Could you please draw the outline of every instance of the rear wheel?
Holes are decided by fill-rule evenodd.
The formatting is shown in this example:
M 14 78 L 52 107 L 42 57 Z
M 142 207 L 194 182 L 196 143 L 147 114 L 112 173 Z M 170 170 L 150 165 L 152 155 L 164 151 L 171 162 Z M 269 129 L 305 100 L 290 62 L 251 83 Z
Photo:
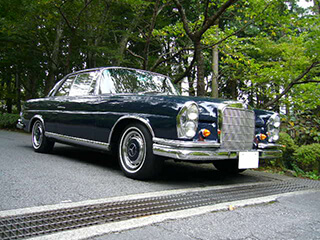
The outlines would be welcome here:
M 54 141 L 53 141 L 49 139 L 45 136 L 45 132 L 43 124 L 40 120 L 36 120 L 32 128 L 32 145 L 34 149 L 35 152 L 46 153 L 48 153 L 53 149 L 54 145 Z
M 162 170 L 163 160 L 159 159 L 153 154 L 152 143 L 152 137 L 150 133 L 146 127 L 139 123 L 131 124 L 125 128 L 121 135 L 118 147 L 118 154 L 120 166 L 122 170 L 126 176 L 135 179 L 140 179 L 140 180 L 153 178 L 159 174 Z
M 214 165 L 216 169 L 222 172 L 237 174 L 238 173 L 244 172 L 247 169 L 239 169 L 238 166 L 238 159 L 232 159 L 230 160 L 218 160 L 213 162 Z

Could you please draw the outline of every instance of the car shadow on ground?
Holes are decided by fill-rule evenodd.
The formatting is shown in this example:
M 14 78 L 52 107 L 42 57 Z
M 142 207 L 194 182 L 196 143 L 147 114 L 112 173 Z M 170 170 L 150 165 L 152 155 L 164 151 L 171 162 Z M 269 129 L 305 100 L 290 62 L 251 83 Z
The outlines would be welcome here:
M 211 163 L 200 164 L 185 162 L 177 162 L 173 160 L 165 160 L 164 167 L 162 173 L 156 179 L 150 180 L 147 182 L 162 185 L 180 185 L 193 187 L 195 186 L 202 187 L 216 185 L 229 185 L 243 183 L 252 183 L 257 182 L 268 181 L 271 179 L 260 177 L 255 174 L 250 174 L 250 171 L 239 174 L 229 174 L 217 171 Z M 125 178 L 124 174 L 122 173 L 116 157 L 103 152 L 99 152 L 84 148 L 77 147 L 59 144 L 56 144 L 51 154 L 53 155 L 62 157 L 64 161 L 70 161 L 82 163 L 103 168 L 107 171 L 110 170 L 114 173 Z M 20 146 L 22 147 L 29 148 L 32 152 L 32 147 L 28 146 Z

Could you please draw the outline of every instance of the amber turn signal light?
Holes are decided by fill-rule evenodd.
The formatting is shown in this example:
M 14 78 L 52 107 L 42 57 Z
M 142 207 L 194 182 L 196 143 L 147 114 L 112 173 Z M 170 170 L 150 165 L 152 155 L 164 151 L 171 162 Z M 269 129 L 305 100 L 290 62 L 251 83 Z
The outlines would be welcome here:
M 203 129 L 202 132 L 203 137 L 205 137 L 205 138 L 211 135 L 211 134 L 210 130 L 206 129 Z
M 260 140 L 265 140 L 267 137 L 265 134 L 260 134 Z

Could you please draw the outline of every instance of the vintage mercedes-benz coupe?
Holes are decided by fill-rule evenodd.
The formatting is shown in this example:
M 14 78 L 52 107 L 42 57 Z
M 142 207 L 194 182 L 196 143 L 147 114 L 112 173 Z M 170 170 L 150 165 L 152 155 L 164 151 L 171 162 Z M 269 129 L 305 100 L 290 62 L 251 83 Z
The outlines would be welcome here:
M 29 100 L 25 103 L 17 126 L 32 133 L 32 146 L 36 152 L 46 153 L 52 150 L 55 142 L 79 145 L 105 151 L 111 152 L 118 157 L 121 168 L 126 176 L 137 179 L 145 179 L 154 177 L 160 172 L 164 159 L 173 159 L 181 161 L 190 161 L 199 163 L 212 162 L 218 170 L 237 173 L 249 168 L 258 168 L 259 159 L 268 158 L 276 158 L 281 156 L 281 151 L 277 149 L 276 141 L 279 137 L 280 118 L 278 114 L 268 111 L 251 109 L 240 102 L 227 100 L 181 96 L 168 77 L 160 74 L 134 69 L 115 67 L 106 67 L 85 70 L 69 74 L 56 84 L 47 97 Z

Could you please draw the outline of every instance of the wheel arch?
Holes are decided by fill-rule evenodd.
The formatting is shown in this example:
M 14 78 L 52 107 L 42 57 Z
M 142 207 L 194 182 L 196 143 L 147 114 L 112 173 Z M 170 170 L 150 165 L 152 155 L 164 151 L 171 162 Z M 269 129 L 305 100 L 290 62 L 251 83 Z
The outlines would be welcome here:
M 29 122 L 28 132 L 31 132 L 32 130 L 32 128 L 34 124 L 37 120 L 40 120 L 42 122 L 44 130 L 45 130 L 45 126 L 43 117 L 40 115 L 36 115 L 32 117 Z
M 122 116 L 124 117 L 120 117 L 113 126 L 110 132 L 109 137 L 110 149 L 112 152 L 115 148 L 115 146 L 120 138 L 120 135 L 123 129 L 130 124 L 135 123 L 140 123 L 144 125 L 149 131 L 153 139 L 155 136 L 155 135 L 152 127 L 148 119 L 138 116 Z

